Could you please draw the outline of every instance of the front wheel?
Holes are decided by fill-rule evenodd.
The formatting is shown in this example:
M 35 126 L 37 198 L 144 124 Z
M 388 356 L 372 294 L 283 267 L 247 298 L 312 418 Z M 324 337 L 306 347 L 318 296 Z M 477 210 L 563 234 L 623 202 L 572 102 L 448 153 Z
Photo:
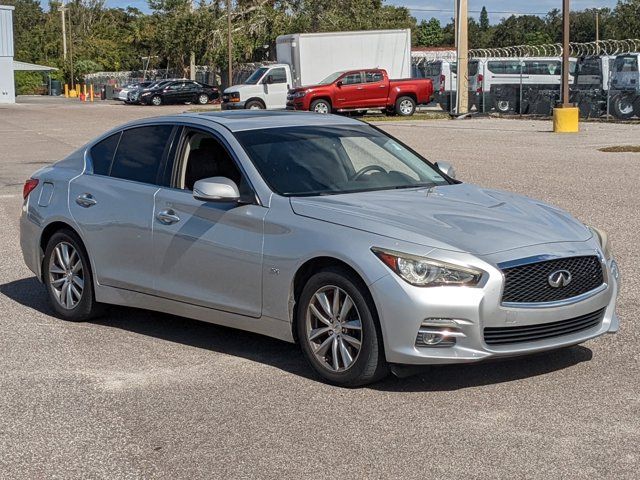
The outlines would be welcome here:
M 264 109 L 265 107 L 261 102 L 256 100 L 252 100 L 252 101 L 247 102 L 245 106 L 246 109 L 254 110 L 259 109 Z
M 622 94 L 618 94 L 612 101 L 612 112 L 615 117 L 619 119 L 626 120 L 631 118 L 635 115 L 635 111 L 633 97 L 630 95 Z
M 52 236 L 47 245 L 43 262 L 43 276 L 51 304 L 58 316 L 68 321 L 85 321 L 100 313 L 100 306 L 95 300 L 91 268 L 87 255 L 80 239 L 73 231 L 59 231 Z
M 198 97 L 198 100 L 197 100 L 200 105 L 204 105 L 208 103 L 209 101 L 209 99 L 208 95 L 204 94 L 200 94 Z
M 323 114 L 327 114 L 331 113 L 331 107 L 330 103 L 326 100 L 322 99 L 318 99 L 313 101 L 310 106 L 310 111 L 317 113 Z
M 388 366 L 385 360 L 381 332 L 378 325 L 375 308 L 365 285 L 353 274 L 346 270 L 338 268 L 328 268 L 317 273 L 309 279 L 302 292 L 296 310 L 296 325 L 298 337 L 305 357 L 314 370 L 325 380 L 335 385 L 350 387 L 360 386 L 378 381 L 388 374 Z
M 410 116 L 414 114 L 416 109 L 416 102 L 410 97 L 401 97 L 397 99 L 395 106 L 395 110 L 398 115 L 403 116 Z

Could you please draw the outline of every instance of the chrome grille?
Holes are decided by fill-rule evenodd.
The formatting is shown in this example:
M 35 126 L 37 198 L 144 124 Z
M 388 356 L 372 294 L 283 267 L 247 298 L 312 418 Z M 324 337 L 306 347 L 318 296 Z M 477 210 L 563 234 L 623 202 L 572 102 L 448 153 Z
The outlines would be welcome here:
M 550 260 L 507 268 L 503 269 L 505 283 L 502 300 L 503 303 L 538 303 L 559 301 L 571 298 L 591 291 L 603 284 L 604 280 L 601 262 L 597 256 L 581 256 Z M 565 270 L 571 273 L 571 281 L 568 285 L 558 288 L 553 288 L 549 283 L 549 275 L 560 270 Z
M 498 345 L 528 342 L 558 337 L 575 333 L 595 327 L 601 323 L 605 310 L 604 308 L 595 312 L 585 315 L 565 320 L 543 324 L 511 327 L 488 327 L 484 328 L 484 340 L 487 345 Z

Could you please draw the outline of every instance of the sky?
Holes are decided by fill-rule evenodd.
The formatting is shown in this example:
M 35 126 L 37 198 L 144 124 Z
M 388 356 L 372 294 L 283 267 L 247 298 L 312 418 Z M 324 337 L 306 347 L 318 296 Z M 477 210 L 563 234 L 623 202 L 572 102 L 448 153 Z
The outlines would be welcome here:
M 539 0 L 535 2 L 528 0 L 469 0 L 469 15 L 477 18 L 483 5 L 488 9 L 491 23 L 498 23 L 502 17 L 509 17 L 511 13 L 539 13 L 544 14 L 554 8 L 562 9 L 562 0 Z M 402 6 L 409 8 L 413 16 L 420 20 L 434 17 L 439 19 L 444 24 L 448 23 L 453 15 L 454 0 L 385 0 L 387 4 Z M 587 8 L 601 8 L 608 7 L 613 8 L 618 0 L 571 0 L 571 9 L 580 10 Z M 107 0 L 106 4 L 111 7 L 120 7 L 125 8 L 130 5 L 138 8 L 143 11 L 149 11 L 146 0 L 123 1 L 119 0 Z M 48 0 L 41 0 L 41 4 L 46 8 Z

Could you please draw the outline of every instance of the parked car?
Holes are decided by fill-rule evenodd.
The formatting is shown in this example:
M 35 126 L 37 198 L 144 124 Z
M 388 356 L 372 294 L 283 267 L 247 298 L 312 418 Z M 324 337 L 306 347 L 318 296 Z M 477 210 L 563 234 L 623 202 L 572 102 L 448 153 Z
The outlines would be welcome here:
M 142 93 L 149 91 L 155 90 L 172 82 L 177 80 L 175 79 L 163 79 L 151 82 L 148 86 L 142 86 L 136 89 L 132 89 L 128 94 L 128 99 L 129 103 L 134 104 L 141 104 L 140 98 Z
M 278 63 L 258 68 L 243 84 L 229 86 L 223 93 L 222 109 L 285 109 L 288 89 L 301 86 L 316 84 L 333 72 L 354 69 L 363 69 L 371 67 L 384 68 L 395 78 L 409 78 L 411 71 L 411 32 L 408 28 L 401 30 L 379 30 L 293 34 L 278 36 L 276 40 L 276 55 Z
M 613 115 L 620 119 L 629 119 L 635 116 L 640 117 L 640 53 L 619 54 L 615 59 L 613 65 L 611 83 L 611 111 Z
M 196 103 L 204 105 L 218 98 L 219 96 L 219 91 L 217 87 L 190 80 L 177 80 L 165 83 L 161 83 L 148 89 L 141 91 L 138 97 L 140 103 L 148 105 L 158 106 L 163 104 L 186 103 Z
M 556 207 L 517 194 L 486 189 L 456 180 L 451 165 L 429 162 L 407 146 L 373 126 L 346 117 L 296 112 L 211 112 L 139 120 L 111 130 L 55 164 L 38 170 L 25 184 L 20 229 L 24 261 L 43 283 L 55 313 L 66 320 L 84 321 L 100 313 L 102 304 L 116 304 L 156 310 L 255 332 L 300 344 L 308 362 L 327 382 L 351 387 L 373 382 L 404 365 L 467 363 L 534 353 L 574 345 L 618 329 L 615 307 L 620 275 L 605 232 L 588 227 Z
M 145 81 L 143 82 L 133 83 L 126 86 L 121 89 L 118 93 L 118 100 L 122 101 L 127 104 L 133 103 L 131 99 L 134 93 L 142 89 L 149 87 L 155 83 L 154 81 Z
M 428 79 L 407 79 L 397 80 L 389 79 L 386 71 L 382 69 L 366 69 L 339 72 L 332 74 L 316 85 L 304 86 L 290 90 L 287 99 L 287 109 L 313 111 L 317 113 L 323 113 L 357 111 L 365 111 L 371 109 L 380 109 L 386 112 L 406 116 L 414 115 L 417 104 L 426 104 L 430 102 L 434 94 L 432 81 Z

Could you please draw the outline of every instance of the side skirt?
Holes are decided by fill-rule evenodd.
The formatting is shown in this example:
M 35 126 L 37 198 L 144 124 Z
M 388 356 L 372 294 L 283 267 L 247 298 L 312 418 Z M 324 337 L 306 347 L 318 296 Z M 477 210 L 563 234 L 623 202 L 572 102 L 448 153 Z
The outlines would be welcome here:
M 147 294 L 100 285 L 95 285 L 96 300 L 101 303 L 112 304 L 162 312 L 224 326 L 252 332 L 289 342 L 294 343 L 290 322 L 284 321 L 264 316 L 257 319 L 236 314 L 188 304 Z

